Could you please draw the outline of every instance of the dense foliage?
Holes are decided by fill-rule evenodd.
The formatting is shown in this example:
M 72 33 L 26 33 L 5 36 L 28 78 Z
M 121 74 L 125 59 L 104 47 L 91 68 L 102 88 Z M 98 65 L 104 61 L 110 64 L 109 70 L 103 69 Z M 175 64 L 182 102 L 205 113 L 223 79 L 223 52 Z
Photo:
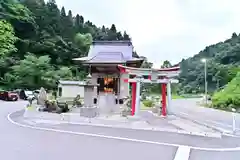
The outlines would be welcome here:
M 181 69 L 180 80 L 180 84 L 179 89 L 180 93 L 204 93 L 204 86 L 205 80 L 204 69 L 205 63 L 200 62 L 202 58 L 206 59 L 207 71 L 207 80 L 208 94 L 213 94 L 212 101 L 212 107 L 225 110 L 231 110 L 231 108 L 240 108 L 240 35 L 233 33 L 231 38 L 219 43 L 207 47 L 196 55 L 180 62 Z
M 78 66 L 73 63 L 72 59 L 78 57 L 86 56 L 90 45 L 93 40 L 130 40 L 129 36 L 125 31 L 123 34 L 117 30 L 114 24 L 109 28 L 104 26 L 98 27 L 89 21 L 85 21 L 83 16 L 79 15 L 73 16 L 71 10 L 67 14 L 64 7 L 59 10 L 55 0 L 49 0 L 46 4 L 44 0 L 23 0 L 19 1 L 15 0 L 1 0 L 0 3 L 0 59 L 0 86 L 3 85 L 12 88 L 38 88 L 41 86 L 49 88 L 55 87 L 57 79 L 82 79 L 86 73 L 86 69 L 82 66 Z
M 227 85 L 225 88 L 218 92 L 213 95 L 212 100 L 212 106 L 216 108 L 225 109 L 231 110 L 231 108 L 236 108 L 236 109 L 240 108 L 240 72 L 239 72 L 236 77 L 231 80 Z
M 207 59 L 207 77 L 208 87 L 209 93 L 213 93 L 216 90 L 220 89 L 233 79 L 240 70 L 240 35 L 233 33 L 232 37 L 223 42 L 220 42 L 214 45 L 210 45 L 196 55 L 192 57 L 185 60 L 184 59 L 180 62 L 181 70 L 180 78 L 181 86 L 181 92 L 190 93 L 204 93 L 204 63 L 201 62 L 202 57 Z
M 12 28 L 11 24 L 10 24 L 7 22 L 3 20 L 1 20 L 0 23 L 0 45 L 1 43 L 0 48 L 0 56 L 3 57 L 1 56 L 6 56 L 10 53 L 16 51 L 16 46 L 15 48 L 14 44 L 17 39 L 14 34 L 13 28 Z

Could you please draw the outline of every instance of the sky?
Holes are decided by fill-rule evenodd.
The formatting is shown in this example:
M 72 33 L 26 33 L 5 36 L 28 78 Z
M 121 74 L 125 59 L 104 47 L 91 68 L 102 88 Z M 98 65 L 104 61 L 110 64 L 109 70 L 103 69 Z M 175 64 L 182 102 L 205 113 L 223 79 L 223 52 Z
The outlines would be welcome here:
M 147 57 L 149 61 L 153 62 L 155 67 L 159 67 L 164 60 L 168 60 L 173 64 L 177 63 L 183 59 L 190 57 L 196 54 L 207 46 L 213 44 L 217 43 L 231 37 L 233 32 L 239 33 L 240 27 L 240 22 L 239 18 L 240 12 L 239 8 L 240 2 L 239 0 L 56 0 L 59 7 L 64 6 L 66 10 L 72 9 L 73 14 L 79 14 L 83 16 L 85 20 L 89 20 L 98 26 L 104 25 L 109 27 L 113 24 L 115 24 L 118 30 L 122 31 L 126 30 L 128 34 L 132 37 L 132 41 L 135 49 L 139 55 Z

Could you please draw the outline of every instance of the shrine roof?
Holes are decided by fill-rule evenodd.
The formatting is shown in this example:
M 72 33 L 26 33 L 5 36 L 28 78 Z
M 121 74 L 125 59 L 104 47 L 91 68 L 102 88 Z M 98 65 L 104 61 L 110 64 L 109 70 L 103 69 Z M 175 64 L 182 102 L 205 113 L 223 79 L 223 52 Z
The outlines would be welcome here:
M 133 57 L 133 47 L 131 41 L 94 41 L 90 47 L 88 54 L 88 56 L 79 58 L 72 59 L 76 61 L 80 61 L 83 63 L 115 63 L 120 64 L 128 62 L 132 62 L 137 61 L 135 62 L 144 61 L 142 60 L 144 59 L 140 58 Z
M 120 64 L 128 62 L 136 62 L 145 60 L 141 58 L 137 58 L 133 57 L 132 59 L 127 59 L 129 60 L 124 59 L 124 58 L 121 53 L 99 53 L 97 56 L 93 57 L 86 57 L 76 58 L 72 60 L 78 61 L 82 61 L 82 63 L 115 63 Z

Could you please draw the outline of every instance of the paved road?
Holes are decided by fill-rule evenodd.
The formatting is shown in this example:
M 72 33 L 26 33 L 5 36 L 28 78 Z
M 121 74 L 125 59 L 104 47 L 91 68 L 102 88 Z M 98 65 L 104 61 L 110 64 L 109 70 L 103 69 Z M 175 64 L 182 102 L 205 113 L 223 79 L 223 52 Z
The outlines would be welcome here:
M 183 117 L 188 117 L 190 118 L 209 125 L 226 132 L 232 132 L 232 113 L 218 110 L 213 109 L 211 108 L 201 107 L 195 103 L 201 100 L 199 99 L 178 99 L 172 101 L 172 110 L 175 114 L 185 116 Z M 237 135 L 240 135 L 240 114 L 235 114 L 236 123 L 236 127 Z
M 147 160 L 145 159 L 157 160 L 161 159 L 166 160 L 207 160 L 212 159 L 223 160 L 227 159 L 238 160 L 240 156 L 240 147 L 240 140 L 230 137 L 223 137 L 222 139 L 212 138 L 208 138 L 186 135 L 181 135 L 173 133 L 146 131 L 139 131 L 128 129 L 118 129 L 99 127 L 43 123 L 32 123 L 19 117 L 21 112 L 14 113 L 9 117 L 16 123 L 14 124 L 7 120 L 7 115 L 24 107 L 24 102 L 8 103 L 4 102 L 0 102 L 0 122 L 1 134 L 0 138 L 1 148 L 1 158 L 9 160 L 50 160 L 54 159 L 63 160 L 88 159 L 121 160 L 126 159 Z M 23 126 L 16 125 L 18 124 Z

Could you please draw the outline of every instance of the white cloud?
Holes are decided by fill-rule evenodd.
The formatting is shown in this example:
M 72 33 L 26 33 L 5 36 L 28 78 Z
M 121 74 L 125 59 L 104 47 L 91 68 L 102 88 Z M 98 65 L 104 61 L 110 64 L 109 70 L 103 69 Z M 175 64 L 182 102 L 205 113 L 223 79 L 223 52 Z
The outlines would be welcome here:
M 157 66 L 159 66 L 161 62 L 167 59 L 175 63 L 181 60 L 181 58 L 185 58 L 197 53 L 206 46 L 229 38 L 233 32 L 238 32 L 240 28 L 240 23 L 239 18 L 240 12 L 239 8 L 240 2 L 239 0 L 146 0 L 115 0 L 114 2 L 111 0 L 103 0 L 99 1 L 93 0 L 84 1 L 76 0 L 56 0 L 60 7 L 64 5 L 66 9 L 71 9 L 75 14 L 78 13 L 82 15 L 87 19 L 91 20 L 94 24 L 101 25 L 105 25 L 110 26 L 113 22 L 120 30 L 126 30 L 132 37 L 135 48 L 139 54 L 145 56 Z
M 127 11 L 125 12 L 125 16 L 129 18 L 126 19 L 126 26 L 128 26 L 130 32 L 133 38 L 133 40 L 137 42 L 137 44 L 145 44 L 147 40 L 147 44 L 148 43 L 157 39 L 161 36 L 172 35 L 176 35 L 181 34 L 181 33 L 184 29 L 186 27 L 184 21 L 181 17 L 176 5 L 175 4 L 173 0 L 164 1 L 150 0 L 147 1 L 143 0 L 130 0 L 129 3 Z

